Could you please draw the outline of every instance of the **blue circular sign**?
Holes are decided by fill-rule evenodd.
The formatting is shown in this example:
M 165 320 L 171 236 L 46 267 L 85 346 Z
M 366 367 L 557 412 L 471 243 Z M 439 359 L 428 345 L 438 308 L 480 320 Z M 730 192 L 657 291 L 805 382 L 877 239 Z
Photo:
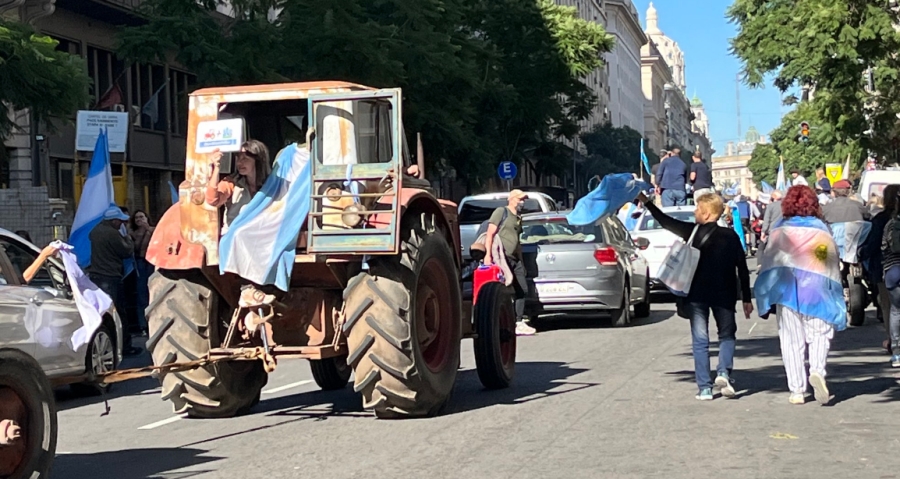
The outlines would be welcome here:
M 512 162 L 508 161 L 504 161 L 499 164 L 498 169 L 498 173 L 499 177 L 503 180 L 511 180 L 515 178 L 517 174 L 517 169 L 516 165 Z

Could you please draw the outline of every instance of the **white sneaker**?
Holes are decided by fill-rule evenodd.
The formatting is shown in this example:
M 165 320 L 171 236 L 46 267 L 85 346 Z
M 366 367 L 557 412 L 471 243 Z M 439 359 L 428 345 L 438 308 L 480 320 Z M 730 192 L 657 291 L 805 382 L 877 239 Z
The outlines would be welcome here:
M 830 394 L 824 377 L 817 373 L 811 373 L 809 377 L 809 383 L 812 387 L 814 391 L 814 398 L 822 405 L 827 405 L 830 400 Z
M 792 404 L 797 405 L 801 405 L 805 403 L 805 398 L 803 394 L 797 393 L 792 393 L 789 398 L 789 403 Z
M 721 374 L 716 377 L 715 382 L 715 386 L 719 388 L 723 397 L 730 398 L 735 398 L 736 392 L 730 380 L 729 375 Z
M 528 325 L 523 321 L 518 321 L 516 324 L 516 336 L 531 336 L 536 334 L 536 329 Z

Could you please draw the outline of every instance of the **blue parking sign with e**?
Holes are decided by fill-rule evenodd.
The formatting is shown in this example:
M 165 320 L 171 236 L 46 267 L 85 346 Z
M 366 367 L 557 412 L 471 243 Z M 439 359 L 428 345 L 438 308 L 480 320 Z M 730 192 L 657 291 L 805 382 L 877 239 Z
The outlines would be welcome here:
M 498 169 L 498 173 L 499 177 L 503 180 L 511 180 L 515 178 L 517 174 L 517 169 L 516 165 L 512 162 L 508 161 L 504 161 L 499 164 Z

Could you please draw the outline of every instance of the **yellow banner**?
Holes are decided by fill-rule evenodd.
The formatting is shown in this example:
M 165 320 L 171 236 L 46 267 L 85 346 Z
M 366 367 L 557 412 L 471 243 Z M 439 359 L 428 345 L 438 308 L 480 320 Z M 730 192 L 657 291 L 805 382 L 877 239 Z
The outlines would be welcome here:
M 834 183 L 842 178 L 843 170 L 843 166 L 840 164 L 825 164 L 825 170 L 826 176 L 831 184 L 833 185 Z

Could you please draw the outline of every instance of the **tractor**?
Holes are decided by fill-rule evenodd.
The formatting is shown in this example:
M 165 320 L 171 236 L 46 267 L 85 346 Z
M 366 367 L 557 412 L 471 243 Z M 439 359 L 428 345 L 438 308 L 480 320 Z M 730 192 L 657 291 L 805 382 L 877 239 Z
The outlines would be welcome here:
M 164 400 L 172 401 L 175 412 L 203 418 L 229 417 L 245 412 L 257 404 L 268 375 L 282 359 L 307 358 L 316 384 L 326 391 L 345 388 L 353 372 L 354 390 L 362 395 L 363 406 L 380 418 L 422 417 L 439 413 L 448 401 L 459 369 L 461 338 L 474 338 L 478 374 L 487 389 L 507 387 L 513 378 L 515 356 L 515 322 L 511 291 L 499 284 L 484 288 L 475 308 L 462 300 L 460 274 L 461 250 L 456 204 L 436 197 L 426 178 L 422 144 L 417 134 L 415 160 L 402 125 L 401 89 L 377 89 L 345 82 L 329 81 L 200 89 L 190 95 L 184 182 L 179 185 L 179 201 L 163 215 L 151 240 L 146 257 L 157 269 L 149 279 L 150 303 L 146 311 L 149 328 L 147 347 L 154 361 Z M 289 244 L 289 287 L 253 283 L 235 272 L 222 272 L 220 265 L 223 212 L 205 201 L 213 154 L 199 146 L 209 139 L 200 127 L 224 120 L 241 120 L 244 138 L 260 140 L 274 153 L 292 144 L 309 152 L 308 172 L 289 186 L 308 196 L 307 208 L 284 211 L 285 217 L 298 225 Z M 259 308 L 241 307 L 241 289 L 249 284 L 275 300 Z

